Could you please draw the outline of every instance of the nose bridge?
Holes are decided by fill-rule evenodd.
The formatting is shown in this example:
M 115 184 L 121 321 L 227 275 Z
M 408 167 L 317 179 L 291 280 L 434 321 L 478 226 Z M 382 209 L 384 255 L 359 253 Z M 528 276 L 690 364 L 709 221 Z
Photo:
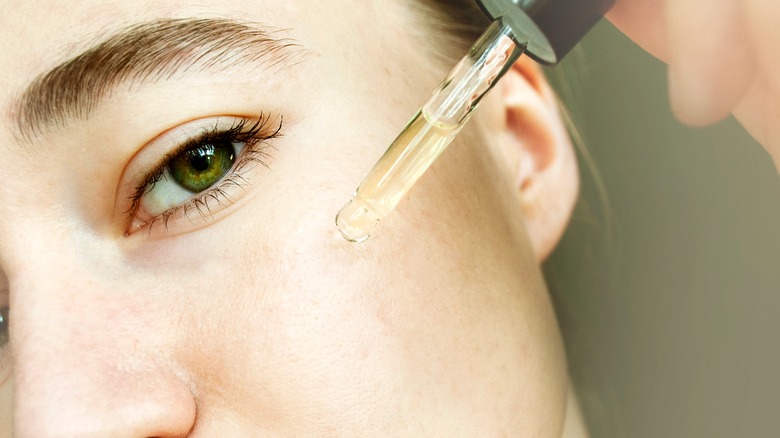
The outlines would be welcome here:
M 139 303 L 126 289 L 129 283 L 107 261 L 104 266 L 94 263 L 98 258 L 82 255 L 92 245 L 88 243 L 77 246 L 72 238 L 42 239 L 33 235 L 28 238 L 24 257 L 16 255 L 9 277 L 12 299 L 12 342 L 14 378 L 14 437 L 151 437 L 186 436 L 194 421 L 195 407 L 193 395 L 180 370 L 160 352 L 162 347 L 152 339 L 159 339 Z

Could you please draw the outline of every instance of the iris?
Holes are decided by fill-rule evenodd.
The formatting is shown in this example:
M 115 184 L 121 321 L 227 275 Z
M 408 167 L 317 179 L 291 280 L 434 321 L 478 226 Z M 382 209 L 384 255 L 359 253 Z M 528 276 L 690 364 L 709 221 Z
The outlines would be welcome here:
M 187 150 L 175 157 L 169 164 L 169 172 L 174 181 L 187 190 L 193 193 L 198 193 L 207 189 L 217 183 L 231 168 L 235 160 L 235 152 L 232 144 L 227 142 L 201 145 L 195 148 Z

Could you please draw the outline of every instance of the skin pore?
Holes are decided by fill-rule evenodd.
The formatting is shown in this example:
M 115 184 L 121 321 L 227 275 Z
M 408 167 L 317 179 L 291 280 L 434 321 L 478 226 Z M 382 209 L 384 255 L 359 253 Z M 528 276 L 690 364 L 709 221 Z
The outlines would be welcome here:
M 3 351 L 0 396 L 0 432 L 18 437 L 344 436 L 562 436 L 578 436 L 582 424 L 572 403 L 561 339 L 539 266 L 563 232 L 577 194 L 577 173 L 571 146 L 556 109 L 554 96 L 536 66 L 523 59 L 483 103 L 474 121 L 365 244 L 350 244 L 340 237 L 332 219 L 364 174 L 446 72 L 420 45 L 423 22 L 405 2 L 199 1 L 79 2 L 75 5 L 39 0 L 12 3 L 0 20 L 0 106 L 2 110 L 0 177 L 0 288 L 11 311 L 11 340 Z M 160 162 L 201 143 L 235 146 L 237 176 L 208 195 L 184 195 Z

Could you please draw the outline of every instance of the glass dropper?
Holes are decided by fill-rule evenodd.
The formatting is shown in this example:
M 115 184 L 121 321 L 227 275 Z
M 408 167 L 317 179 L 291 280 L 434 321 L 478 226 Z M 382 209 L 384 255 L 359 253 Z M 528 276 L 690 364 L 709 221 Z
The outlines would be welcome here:
M 492 23 L 406 126 L 358 186 L 352 198 L 340 211 L 336 217 L 336 224 L 344 238 L 352 242 L 361 242 L 367 239 L 377 222 L 390 213 L 422 175 L 460 132 L 483 97 L 525 51 L 526 42 L 518 43 L 518 37 L 500 17 Z

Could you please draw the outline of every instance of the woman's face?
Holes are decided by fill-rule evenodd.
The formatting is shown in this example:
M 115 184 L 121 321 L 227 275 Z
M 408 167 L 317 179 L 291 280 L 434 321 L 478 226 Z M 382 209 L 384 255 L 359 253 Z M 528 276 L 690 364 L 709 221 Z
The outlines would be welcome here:
M 492 149 L 476 144 L 504 120 L 492 97 L 468 141 L 456 142 L 364 244 L 347 243 L 334 227 L 334 216 L 386 146 L 446 72 L 427 52 L 424 23 L 406 2 L 210 1 L 56 2 L 41 0 L 12 3 L 0 17 L 0 151 L 0 292 L 11 309 L 11 339 L 3 350 L 2 421 L 20 437 L 314 436 L 441 436 L 554 435 L 561 430 L 567 385 L 565 365 L 555 321 L 519 205 L 513 202 L 513 177 L 500 174 Z

